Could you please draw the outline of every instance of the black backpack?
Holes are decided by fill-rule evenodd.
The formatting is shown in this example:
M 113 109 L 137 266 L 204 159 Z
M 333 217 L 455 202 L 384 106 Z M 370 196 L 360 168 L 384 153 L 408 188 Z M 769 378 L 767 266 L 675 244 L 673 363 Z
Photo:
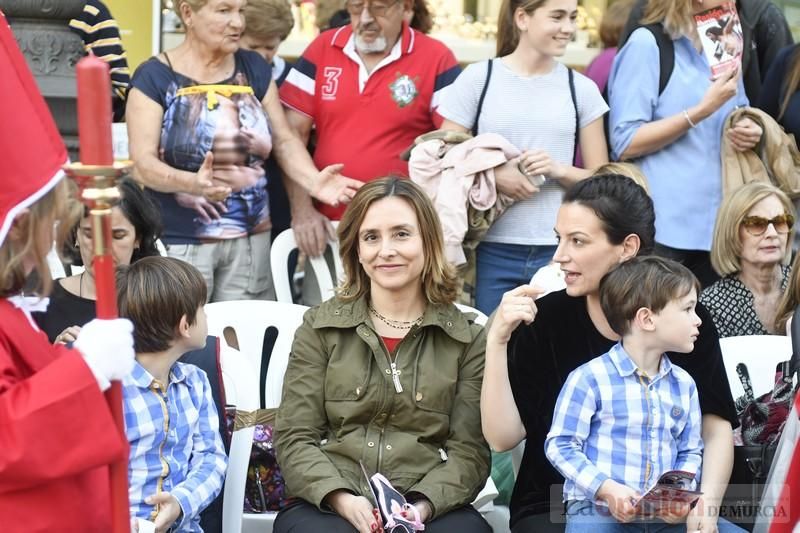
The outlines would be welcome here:
M 654 36 L 659 52 L 659 95 L 662 94 L 669 80 L 674 69 L 675 56 L 674 53 L 674 43 L 671 37 L 665 32 L 662 24 L 658 23 L 637 26 L 648 30 Z M 611 153 L 610 144 L 609 112 L 604 115 L 604 124 L 607 143 L 609 144 L 609 154 Z M 609 104 L 608 91 L 608 85 L 607 83 L 602 92 L 603 99 Z M 629 33 L 618 45 L 618 50 L 623 47 L 630 35 Z

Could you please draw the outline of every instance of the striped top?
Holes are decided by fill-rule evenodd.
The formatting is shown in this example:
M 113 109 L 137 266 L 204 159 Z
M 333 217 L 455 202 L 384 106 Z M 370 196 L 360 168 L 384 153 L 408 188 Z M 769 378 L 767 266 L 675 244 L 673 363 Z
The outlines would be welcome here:
M 114 121 L 123 121 L 126 96 L 130 80 L 130 73 L 128 68 L 127 57 L 121 40 L 119 27 L 108 8 L 99 0 L 87 0 L 82 12 L 78 17 L 70 21 L 69 26 L 82 40 L 87 54 L 91 52 L 108 63 L 111 69 L 112 91 L 114 114 Z

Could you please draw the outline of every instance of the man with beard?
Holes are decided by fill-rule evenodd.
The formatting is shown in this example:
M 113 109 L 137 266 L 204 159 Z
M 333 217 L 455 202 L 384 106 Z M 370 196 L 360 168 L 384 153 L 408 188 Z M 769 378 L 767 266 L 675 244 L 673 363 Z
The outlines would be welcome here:
M 438 128 L 443 119 L 435 112 L 443 91 L 461 72 L 453 54 L 444 44 L 408 26 L 403 13 L 412 9 L 413 0 L 346 0 L 345 6 L 350 14 L 350 25 L 322 32 L 308 47 L 289 73 L 280 90 L 281 101 L 288 107 L 287 118 L 306 141 L 314 125 L 316 132 L 315 164 L 324 166 L 330 161 L 344 163 L 343 175 L 366 182 L 385 175 L 408 175 L 407 164 L 399 156 L 419 135 Z M 329 237 L 334 236 L 330 220 L 339 220 L 344 209 L 312 202 L 310 196 L 287 182 L 292 214 L 292 225 L 299 248 L 310 256 L 322 255 Z

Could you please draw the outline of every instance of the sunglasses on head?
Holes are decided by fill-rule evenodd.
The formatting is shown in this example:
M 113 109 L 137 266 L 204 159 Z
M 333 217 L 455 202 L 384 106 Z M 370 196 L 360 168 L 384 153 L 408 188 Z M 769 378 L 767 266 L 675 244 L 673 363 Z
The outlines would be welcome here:
M 741 224 L 750 235 L 759 236 L 765 233 L 770 223 L 778 234 L 785 234 L 790 231 L 794 224 L 794 217 L 790 214 L 785 213 L 769 219 L 759 216 L 748 216 L 744 217 Z

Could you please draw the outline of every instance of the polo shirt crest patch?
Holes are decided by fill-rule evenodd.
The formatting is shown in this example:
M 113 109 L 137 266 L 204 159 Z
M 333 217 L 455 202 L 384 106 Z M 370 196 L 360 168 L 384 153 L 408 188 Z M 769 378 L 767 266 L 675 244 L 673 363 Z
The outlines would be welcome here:
M 399 107 L 402 108 L 412 103 L 419 93 L 414 79 L 404 74 L 397 73 L 397 77 L 394 82 L 389 85 L 392 98 Z

